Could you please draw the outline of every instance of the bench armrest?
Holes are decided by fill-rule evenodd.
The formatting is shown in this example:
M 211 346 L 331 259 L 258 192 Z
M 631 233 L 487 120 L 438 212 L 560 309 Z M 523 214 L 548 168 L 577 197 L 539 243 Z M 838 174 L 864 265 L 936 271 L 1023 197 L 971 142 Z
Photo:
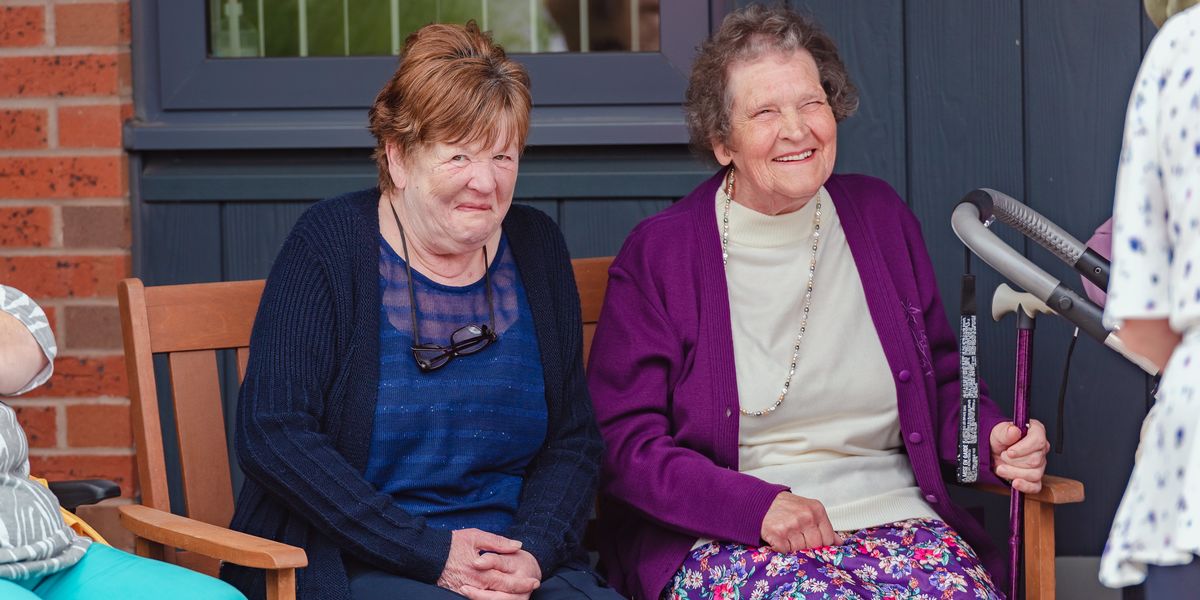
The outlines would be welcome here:
M 307 566 L 307 558 L 303 549 L 224 528 L 140 505 L 119 506 L 121 523 L 136 536 L 169 547 L 182 549 L 229 563 L 247 567 L 272 570 L 301 568 Z
M 1043 503 L 1056 505 L 1082 502 L 1085 497 L 1083 484 L 1076 480 L 1050 475 L 1044 475 L 1041 491 L 1036 494 L 1025 494 L 1024 497 L 1030 500 Z M 999 495 L 1008 496 L 1012 490 L 1008 487 L 989 484 L 983 484 L 971 487 Z

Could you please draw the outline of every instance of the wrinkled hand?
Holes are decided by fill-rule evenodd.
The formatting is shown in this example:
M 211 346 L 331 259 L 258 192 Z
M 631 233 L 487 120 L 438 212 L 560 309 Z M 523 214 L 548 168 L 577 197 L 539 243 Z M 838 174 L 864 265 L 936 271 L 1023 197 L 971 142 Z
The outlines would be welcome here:
M 806 549 L 840 544 L 842 540 L 834 531 L 823 505 L 817 500 L 801 497 L 789 492 L 781 492 L 775 498 L 764 517 L 761 532 L 762 539 L 775 551 L 788 553 Z
M 490 553 L 478 556 L 472 566 L 480 572 L 495 571 L 504 573 L 520 579 L 531 579 L 536 582 L 540 582 L 542 575 L 540 567 L 533 555 L 523 550 L 519 550 L 511 554 L 500 554 Z M 498 592 L 478 589 L 468 584 L 461 588 L 460 593 L 472 600 L 511 599 L 529 599 L 530 593 L 519 594 Z
M 453 530 L 450 551 L 443 571 L 436 582 L 438 586 L 463 595 L 474 600 L 524 600 L 540 583 L 540 577 L 533 577 L 523 574 L 512 573 L 493 568 L 483 569 L 476 568 L 476 562 L 486 556 L 510 557 L 520 553 L 521 542 L 476 529 Z M 491 552 L 496 554 L 481 556 L 480 552 Z
M 1012 488 L 1023 493 L 1036 493 L 1041 490 L 1046 461 L 1046 456 L 1050 448 L 1043 423 L 1031 419 L 1026 435 L 1022 438 L 1019 428 L 1011 422 L 1000 423 L 993 428 L 990 435 L 991 458 L 993 471 L 998 477 L 1011 481 Z

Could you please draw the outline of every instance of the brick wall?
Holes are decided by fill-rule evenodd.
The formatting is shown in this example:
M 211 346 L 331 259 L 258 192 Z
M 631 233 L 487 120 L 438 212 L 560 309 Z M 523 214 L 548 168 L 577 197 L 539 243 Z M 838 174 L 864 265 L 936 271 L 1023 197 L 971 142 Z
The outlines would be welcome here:
M 12 401 L 30 439 L 32 471 L 50 479 L 105 478 L 119 482 L 126 497 L 135 492 L 134 467 L 127 389 L 114 284 L 130 272 L 130 217 L 127 162 L 121 147 L 121 123 L 131 115 L 129 1 L 5 0 L 0 4 L 0 281 L 29 293 L 48 311 L 60 348 L 52 382 L 29 395 Z M 112 521 L 111 508 L 92 515 L 102 526 Z M 105 532 L 121 536 L 109 526 Z

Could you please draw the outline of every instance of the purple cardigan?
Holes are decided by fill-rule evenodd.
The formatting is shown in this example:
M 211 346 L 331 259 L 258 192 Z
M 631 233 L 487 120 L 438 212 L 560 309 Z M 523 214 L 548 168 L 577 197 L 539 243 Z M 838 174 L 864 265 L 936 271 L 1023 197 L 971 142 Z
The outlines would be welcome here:
M 738 472 L 739 415 L 729 306 L 714 205 L 723 170 L 671 207 L 636 226 L 611 267 L 606 297 L 591 349 L 588 374 L 595 410 L 606 445 L 601 479 L 600 554 L 611 583 L 622 593 L 641 600 L 656 600 L 699 536 L 757 546 L 763 517 L 775 496 L 786 488 Z M 858 175 L 833 175 L 826 183 L 864 286 L 868 308 L 896 383 L 901 431 L 916 480 L 930 505 L 974 546 L 999 584 L 1006 568 L 978 522 L 950 501 L 941 468 L 955 463 L 959 383 L 956 338 L 947 321 L 917 219 L 885 181 Z M 1005 419 L 986 396 L 980 402 L 980 436 Z M 981 477 L 999 484 L 992 472 L 986 441 L 980 444 Z

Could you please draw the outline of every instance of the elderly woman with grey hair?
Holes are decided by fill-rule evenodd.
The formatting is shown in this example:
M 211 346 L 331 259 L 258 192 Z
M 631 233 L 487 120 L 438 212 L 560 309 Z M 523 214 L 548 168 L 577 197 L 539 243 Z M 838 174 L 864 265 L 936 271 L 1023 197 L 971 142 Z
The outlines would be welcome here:
M 683 200 L 635 227 L 610 270 L 609 286 L 589 360 L 589 383 L 606 446 L 601 485 L 601 556 L 612 584 L 635 598 L 869 598 L 902 597 L 997 598 L 1003 568 L 978 522 L 950 500 L 941 472 L 955 462 L 958 413 L 958 356 L 918 221 L 890 185 L 862 175 L 833 175 L 839 122 L 855 112 L 858 97 L 832 40 L 812 21 L 784 8 L 754 6 L 732 13 L 698 53 L 685 105 L 693 144 L 722 168 Z M 1005 479 L 1022 492 L 1039 491 L 1048 447 L 1043 426 L 1034 421 L 1026 435 L 1004 419 L 985 393 L 980 404 L 980 476 L 993 484 Z

